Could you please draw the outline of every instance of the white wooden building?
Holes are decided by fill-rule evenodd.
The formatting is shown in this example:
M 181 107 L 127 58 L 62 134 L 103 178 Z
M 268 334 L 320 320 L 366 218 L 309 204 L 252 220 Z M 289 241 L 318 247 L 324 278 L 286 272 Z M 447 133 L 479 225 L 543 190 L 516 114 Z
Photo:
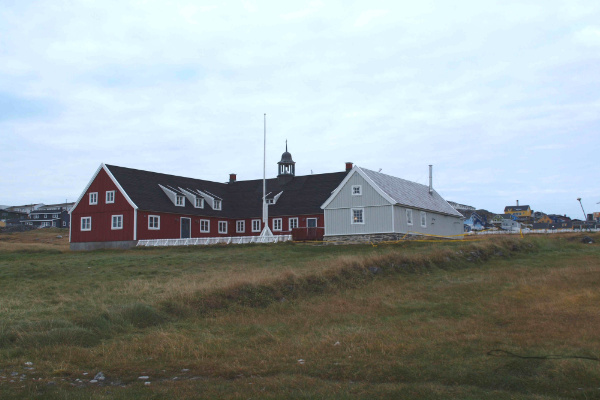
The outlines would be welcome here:
M 360 241 L 397 240 L 408 234 L 432 235 L 451 238 L 462 238 L 464 217 L 444 200 L 431 186 L 424 185 L 355 166 L 321 207 L 324 211 L 325 224 L 325 240 Z

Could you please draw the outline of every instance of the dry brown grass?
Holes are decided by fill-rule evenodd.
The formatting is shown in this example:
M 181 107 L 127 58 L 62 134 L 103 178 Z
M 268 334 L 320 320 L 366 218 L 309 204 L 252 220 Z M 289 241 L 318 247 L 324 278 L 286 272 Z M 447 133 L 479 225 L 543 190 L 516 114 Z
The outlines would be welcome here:
M 159 310 L 165 300 L 205 309 L 183 315 L 170 314 L 165 323 L 143 327 L 124 327 L 89 348 L 66 344 L 35 348 L 0 350 L 14 366 L 32 360 L 41 375 L 66 378 L 67 382 L 101 370 L 111 379 L 119 379 L 127 387 L 109 389 L 120 398 L 175 397 L 239 398 L 243 396 L 258 398 L 529 398 L 534 399 L 595 398 L 600 372 L 600 363 L 577 360 L 533 360 L 489 356 L 488 351 L 499 348 L 521 355 L 579 355 L 600 356 L 600 319 L 597 310 L 600 275 L 600 254 L 597 245 L 585 246 L 576 240 L 555 241 L 539 240 L 470 243 L 467 247 L 418 247 L 363 255 L 341 256 L 324 264 L 315 259 L 311 268 L 273 272 L 273 270 L 239 271 L 242 263 L 234 264 L 235 277 L 226 268 L 206 274 L 185 272 L 184 276 L 162 276 L 153 280 L 121 278 L 111 293 L 111 282 L 98 282 L 96 288 L 60 294 L 64 306 L 85 301 L 94 314 L 103 309 L 112 319 L 121 315 L 103 291 L 107 291 L 119 299 L 147 299 Z M 56 398 L 102 398 L 104 392 L 89 385 L 76 392 L 67 383 L 50 390 L 29 387 Z M 147 389 L 136 378 L 140 375 L 150 375 L 153 382 Z M 294 284 L 299 291 L 287 295 L 285 285 Z M 310 290 L 312 283 L 327 290 Z M 95 303 L 85 299 L 89 296 L 99 296 Z M 368 267 L 379 267 L 381 271 L 374 274 Z M 206 301 L 213 302 L 206 314 Z
M 9 252 L 32 251 L 43 251 L 48 250 L 69 251 L 69 229 L 47 228 L 24 232 L 14 233 L 4 233 L 0 232 L 0 251 Z M 60 239 L 58 236 L 62 236 Z

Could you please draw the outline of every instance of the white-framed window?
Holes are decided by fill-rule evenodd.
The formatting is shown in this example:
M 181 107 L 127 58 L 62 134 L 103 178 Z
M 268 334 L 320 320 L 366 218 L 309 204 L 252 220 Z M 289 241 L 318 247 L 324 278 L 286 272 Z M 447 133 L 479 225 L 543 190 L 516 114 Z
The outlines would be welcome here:
M 82 217 L 81 220 L 81 231 L 91 231 L 91 217 Z
M 354 224 L 364 224 L 364 209 L 362 208 L 353 208 L 352 210 L 351 208 L 352 214 L 352 218 L 351 223 Z
M 62 224 L 63 227 L 66 227 L 67 225 L 66 221 L 63 221 Z
M 257 219 L 253 219 L 255 220 L 252 220 L 252 232 L 260 232 L 261 230 L 261 220 Z
M 53 214 L 52 217 L 53 218 L 55 219 L 58 218 L 58 214 Z
M 362 186 L 360 185 L 353 185 L 352 188 L 352 194 L 353 196 L 357 196 L 362 195 Z
M 204 208 L 204 198 L 196 197 L 195 200 L 195 207 L 198 208 Z
M 210 220 L 206 220 L 202 219 L 204 220 L 200 220 L 200 232 L 204 232 L 205 233 L 210 232 Z
M 277 218 L 272 220 L 273 228 L 274 231 L 281 231 L 282 229 L 282 220 L 281 218 Z
M 221 210 L 221 200 L 216 199 L 215 198 L 213 203 L 214 205 L 213 209 L 216 210 Z
M 420 215 L 421 219 L 421 225 L 422 227 L 426 227 L 427 226 L 426 219 L 426 212 L 421 211 Z
M 96 192 L 93 192 L 89 193 L 89 204 L 92 205 L 96 205 L 98 202 L 98 193 Z
M 185 206 L 185 203 L 184 196 L 178 195 L 176 197 L 176 206 Z
M 113 215 L 112 218 L 111 228 L 112 230 L 123 229 L 123 215 Z
M 406 215 L 407 225 L 413 225 L 413 221 L 412 210 L 410 209 L 406 209 Z
M 148 229 L 153 230 L 159 230 L 160 228 L 160 216 L 153 215 L 149 215 L 148 218 Z
M 112 191 L 107 191 L 106 194 L 106 202 L 107 204 L 116 202 L 115 201 L 115 192 L 114 190 Z
M 32 217 L 35 219 L 39 219 L 39 215 L 37 214 L 36 214 Z
M 298 218 L 296 217 L 292 218 L 289 218 L 289 230 L 291 230 L 295 228 L 298 228 Z
M 238 220 L 240 221 L 236 221 L 236 231 L 237 233 L 241 233 L 245 232 L 245 221 L 243 220 Z
M 225 221 L 219 221 L 218 224 L 218 232 L 221 234 L 227 234 L 227 222 Z
M 268 198 L 265 200 L 266 204 L 274 204 L 274 199 L 270 198 Z

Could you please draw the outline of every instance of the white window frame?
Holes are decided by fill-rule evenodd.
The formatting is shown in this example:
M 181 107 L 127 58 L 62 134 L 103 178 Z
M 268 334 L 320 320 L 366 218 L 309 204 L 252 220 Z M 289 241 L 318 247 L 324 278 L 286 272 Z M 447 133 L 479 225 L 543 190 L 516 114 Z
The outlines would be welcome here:
M 362 186 L 360 185 L 353 185 L 352 188 L 352 195 L 355 196 L 361 196 L 362 194 Z
M 297 217 L 292 217 L 294 218 L 289 218 L 288 222 L 288 226 L 290 231 L 295 228 L 298 228 L 299 226 L 299 221 Z
M 413 225 L 413 216 L 412 209 L 406 209 L 406 215 L 407 225 Z
M 227 221 L 219 221 L 218 224 L 218 233 L 221 234 L 227 234 L 227 225 L 228 225 Z
M 201 219 L 200 222 L 200 232 L 205 233 L 211 232 L 210 231 L 210 220 L 205 219 Z
M 262 230 L 260 229 L 262 224 L 260 219 L 255 219 L 253 220 L 252 221 L 252 232 L 259 232 Z
M 81 221 L 80 225 L 81 231 L 91 231 L 91 226 L 92 220 L 91 216 L 89 217 L 81 217 Z
M 351 224 L 353 224 L 364 225 L 365 221 L 364 212 L 364 208 L 352 208 L 351 211 Z M 361 220 L 359 221 L 356 220 L 355 212 L 360 212 L 360 214 Z
M 236 221 L 236 233 L 244 233 L 245 231 L 245 220 L 240 220 Z
M 67 225 L 66 221 L 63 221 L 62 224 L 63 227 L 66 227 Z
M 282 218 L 274 218 L 272 221 L 273 232 L 274 231 L 282 231 Z
M 216 210 L 221 210 L 222 206 L 222 201 L 218 199 L 214 199 L 213 202 L 213 209 Z
M 52 214 L 52 218 L 56 219 L 57 217 L 58 219 L 58 214 Z
M 420 212 L 421 226 L 422 227 L 426 228 L 427 226 L 427 217 L 426 212 L 422 211 Z
M 149 215 L 148 218 L 148 229 L 151 230 L 160 230 L 160 216 L 154 215 Z M 151 223 L 154 219 L 155 223 Z M 157 226 L 152 226 L 155 225 Z
M 106 193 L 105 200 L 106 204 L 114 203 L 115 201 L 115 192 L 114 190 L 112 191 L 106 191 Z
M 111 220 L 111 230 L 118 230 L 123 229 L 123 215 L 112 215 Z M 115 223 L 115 222 L 117 222 L 116 226 Z
M 196 197 L 195 200 L 196 204 L 195 205 L 196 208 L 204 208 L 204 198 L 198 197 Z
M 176 198 L 175 205 L 180 207 L 184 207 L 185 205 L 185 196 L 181 195 L 176 195 Z
M 89 205 L 97 205 L 98 203 L 98 192 L 90 192 L 89 195 Z

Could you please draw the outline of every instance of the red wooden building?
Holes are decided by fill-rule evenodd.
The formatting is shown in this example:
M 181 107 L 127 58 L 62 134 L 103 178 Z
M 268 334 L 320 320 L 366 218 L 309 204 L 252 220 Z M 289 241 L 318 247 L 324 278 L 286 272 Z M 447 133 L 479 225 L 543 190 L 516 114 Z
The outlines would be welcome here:
M 262 228 L 263 180 L 237 181 L 235 174 L 231 174 L 227 184 L 102 164 L 96 172 L 72 209 L 70 237 L 71 249 L 84 250 L 103 248 L 127 248 L 135 246 L 140 240 L 260 236 Z M 345 172 L 299 176 L 295 176 L 295 163 L 287 149 L 278 165 L 278 177 L 266 180 L 267 203 L 269 211 L 268 225 L 274 235 L 290 235 L 293 230 L 304 237 L 313 238 L 316 230 L 324 228 L 324 212 L 320 207 L 343 180 L 352 167 L 352 163 L 347 163 Z

